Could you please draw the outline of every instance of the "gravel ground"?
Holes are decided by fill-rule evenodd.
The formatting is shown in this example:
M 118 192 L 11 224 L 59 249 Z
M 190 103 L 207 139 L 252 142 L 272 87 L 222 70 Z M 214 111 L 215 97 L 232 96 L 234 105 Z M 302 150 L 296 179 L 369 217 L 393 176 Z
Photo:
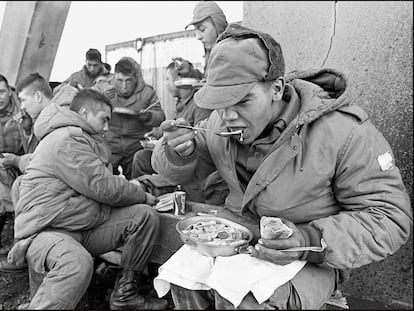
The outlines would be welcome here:
M 21 305 L 30 302 L 29 277 L 27 270 L 22 272 L 10 273 L 0 272 L 0 310 L 16 310 Z M 81 300 L 76 308 L 78 310 L 109 310 L 109 306 L 108 302 L 117 273 L 117 269 L 108 269 L 106 273 L 102 275 L 94 274 L 91 283 L 87 292 Z M 143 281 L 139 286 L 139 293 L 146 296 L 157 297 L 152 285 L 152 281 L 157 273 L 158 265 L 150 263 L 144 277 Z M 8 221 L 2 233 L 2 242 L 7 243 L 11 243 L 13 239 L 13 221 Z M 174 307 L 170 293 L 165 298 L 169 303 L 168 309 L 173 311 Z M 94 264 L 97 266 L 102 262 L 97 259 Z

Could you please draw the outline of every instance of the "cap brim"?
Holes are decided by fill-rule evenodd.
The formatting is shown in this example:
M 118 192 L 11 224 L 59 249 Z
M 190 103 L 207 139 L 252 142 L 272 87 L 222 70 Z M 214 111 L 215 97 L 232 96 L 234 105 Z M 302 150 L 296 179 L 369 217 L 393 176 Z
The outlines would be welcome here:
M 242 84 L 227 86 L 212 86 L 207 84 L 203 86 L 200 90 L 196 92 L 194 96 L 194 100 L 195 104 L 201 108 L 212 110 L 226 108 L 236 104 L 240 102 L 252 89 L 257 82 L 251 82 Z
M 186 27 L 185 25 L 185 30 L 191 25 L 193 25 L 202 21 L 209 17 L 210 16 L 206 16 L 198 19 L 193 19 Z

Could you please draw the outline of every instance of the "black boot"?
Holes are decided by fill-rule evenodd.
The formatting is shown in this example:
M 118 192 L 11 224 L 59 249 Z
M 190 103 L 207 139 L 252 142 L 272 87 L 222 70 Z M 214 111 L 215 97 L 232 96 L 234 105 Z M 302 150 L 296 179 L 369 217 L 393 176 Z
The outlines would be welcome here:
M 168 303 L 165 299 L 151 298 L 147 298 L 140 296 L 137 292 L 137 284 L 135 279 L 136 273 L 130 270 L 121 270 L 115 282 L 115 285 L 110 298 L 110 309 L 113 310 L 131 309 L 140 310 L 144 309 L 147 310 L 163 310 L 167 308 Z

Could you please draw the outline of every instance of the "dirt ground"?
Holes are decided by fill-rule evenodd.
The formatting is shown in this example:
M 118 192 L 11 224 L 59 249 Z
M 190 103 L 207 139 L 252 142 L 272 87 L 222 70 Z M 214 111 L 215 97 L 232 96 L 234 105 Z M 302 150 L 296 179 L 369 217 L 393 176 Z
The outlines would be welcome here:
M 0 310 L 15 310 L 21 305 L 30 302 L 29 275 L 27 271 L 11 273 L 0 272 Z M 108 269 L 106 273 L 102 274 L 94 274 L 88 290 L 77 306 L 75 310 L 109 310 L 109 305 L 108 301 L 116 278 L 117 269 Z M 152 281 L 157 273 L 158 266 L 151 263 L 145 273 L 143 283 L 139 284 L 139 293 L 146 296 L 157 297 L 152 285 Z M 13 221 L 9 219 L 2 233 L 2 242 L 7 243 L 11 243 L 13 236 Z M 169 303 L 168 310 L 174 309 L 170 293 L 165 298 Z M 95 263 L 96 267 L 103 262 L 96 258 Z

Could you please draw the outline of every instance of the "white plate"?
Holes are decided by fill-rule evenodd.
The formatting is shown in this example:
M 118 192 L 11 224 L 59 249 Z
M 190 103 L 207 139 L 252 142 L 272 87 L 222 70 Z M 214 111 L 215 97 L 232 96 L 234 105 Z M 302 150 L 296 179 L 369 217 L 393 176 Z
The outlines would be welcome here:
M 117 113 L 131 115 L 138 115 L 138 112 L 135 111 L 127 108 L 121 107 L 114 107 L 113 110 L 114 113 Z
M 194 78 L 182 78 L 178 80 L 177 80 L 174 82 L 177 88 L 192 88 L 194 84 L 198 83 L 200 81 Z

